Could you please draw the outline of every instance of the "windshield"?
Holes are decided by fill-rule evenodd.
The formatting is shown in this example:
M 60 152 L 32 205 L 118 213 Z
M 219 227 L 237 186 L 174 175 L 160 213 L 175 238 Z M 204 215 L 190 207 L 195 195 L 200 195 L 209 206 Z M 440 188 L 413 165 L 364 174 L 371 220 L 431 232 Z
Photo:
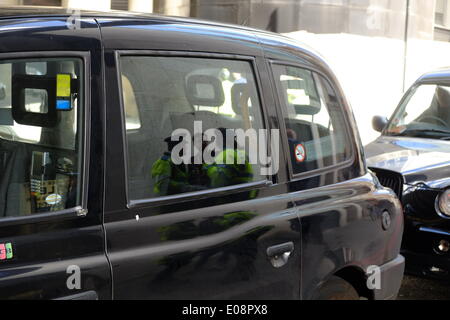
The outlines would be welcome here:
M 395 113 L 392 118 L 385 132 L 386 135 L 395 136 L 416 137 L 438 139 L 450 139 L 450 87 L 441 85 L 431 84 L 423 84 L 416 87 L 411 91 L 409 95 Z

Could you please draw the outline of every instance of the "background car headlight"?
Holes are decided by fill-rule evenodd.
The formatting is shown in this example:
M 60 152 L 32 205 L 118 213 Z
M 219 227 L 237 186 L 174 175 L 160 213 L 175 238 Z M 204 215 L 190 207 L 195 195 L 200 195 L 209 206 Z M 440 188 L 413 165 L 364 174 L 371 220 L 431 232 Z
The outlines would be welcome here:
M 446 218 L 450 219 L 450 189 L 447 189 L 438 196 L 437 201 L 437 206 L 438 214 L 439 214 L 445 218 Z

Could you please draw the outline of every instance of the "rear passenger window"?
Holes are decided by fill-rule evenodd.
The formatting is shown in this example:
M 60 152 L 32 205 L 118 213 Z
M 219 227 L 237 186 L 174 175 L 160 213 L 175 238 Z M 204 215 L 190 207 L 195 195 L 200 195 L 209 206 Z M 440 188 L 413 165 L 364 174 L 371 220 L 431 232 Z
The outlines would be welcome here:
M 296 67 L 278 65 L 274 65 L 274 72 L 277 82 L 279 94 L 281 98 L 287 137 L 290 150 L 290 156 L 294 175 L 339 164 L 349 159 L 351 150 L 343 114 L 334 90 L 323 77 L 307 70 Z
M 121 76 L 127 142 L 129 199 L 136 200 L 193 192 L 260 181 L 267 179 L 260 172 L 258 164 L 249 162 L 249 143 L 240 144 L 233 133 L 234 130 L 263 129 L 262 117 L 252 68 L 250 62 L 218 59 L 149 56 L 122 56 L 120 60 Z M 209 142 L 204 134 L 211 129 L 222 134 L 223 151 L 219 152 L 212 152 L 212 160 L 208 163 L 202 158 L 194 158 L 197 153 L 203 154 L 208 147 Z M 180 164 L 173 158 L 174 150 L 185 142 L 191 142 L 189 149 L 183 149 L 181 156 L 188 160 Z M 171 135 L 175 132 L 184 132 L 184 136 L 174 140 Z M 219 159 L 231 158 L 233 163 L 220 163 Z M 201 143 L 195 145 L 196 138 Z
M 81 115 L 83 107 L 83 65 L 81 59 L 71 58 L 49 58 L 47 59 L 25 59 L 5 61 L 0 61 L 0 218 L 20 216 L 63 210 L 81 205 L 81 173 L 83 142 Z

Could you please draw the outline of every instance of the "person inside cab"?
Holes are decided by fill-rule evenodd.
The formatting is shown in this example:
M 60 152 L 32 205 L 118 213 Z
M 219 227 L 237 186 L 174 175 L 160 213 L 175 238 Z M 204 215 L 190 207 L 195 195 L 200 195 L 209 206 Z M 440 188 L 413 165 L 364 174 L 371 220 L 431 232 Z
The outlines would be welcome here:
M 164 140 L 168 147 L 168 151 L 164 152 L 163 156 L 154 163 L 151 170 L 151 175 L 154 182 L 153 192 L 160 196 L 171 195 L 202 190 L 213 188 L 217 188 L 240 184 L 244 184 L 253 181 L 253 169 L 244 150 L 239 148 L 235 136 L 228 133 L 228 139 L 232 139 L 231 148 L 227 148 L 227 133 L 225 128 L 218 128 L 223 137 L 223 148 L 217 154 L 213 154 L 215 161 L 211 164 L 195 164 L 193 157 L 190 162 L 177 165 L 172 161 L 172 150 L 180 141 L 172 141 L 170 136 Z M 203 141 L 201 153 L 203 153 L 207 145 Z
M 210 181 L 210 187 L 215 188 L 248 183 L 253 181 L 253 169 L 244 150 L 239 148 L 234 133 L 233 135 L 224 128 L 217 129 L 220 131 L 223 137 L 223 149 L 215 155 L 214 163 L 210 165 L 204 165 L 208 177 Z M 232 139 L 231 148 L 227 148 L 227 139 Z
M 434 98 L 432 102 L 430 107 L 416 120 L 419 122 L 426 122 L 431 123 L 450 128 L 450 93 L 447 88 L 441 86 L 437 86 L 435 92 Z
M 172 195 L 195 191 L 201 189 L 199 185 L 191 184 L 190 174 L 188 164 L 184 164 L 176 165 L 172 159 L 172 150 L 180 141 L 172 141 L 170 136 L 164 140 L 167 143 L 168 151 L 164 152 L 163 156 L 154 163 L 151 170 L 151 175 L 154 182 L 154 186 L 153 190 L 156 195 L 161 196 Z

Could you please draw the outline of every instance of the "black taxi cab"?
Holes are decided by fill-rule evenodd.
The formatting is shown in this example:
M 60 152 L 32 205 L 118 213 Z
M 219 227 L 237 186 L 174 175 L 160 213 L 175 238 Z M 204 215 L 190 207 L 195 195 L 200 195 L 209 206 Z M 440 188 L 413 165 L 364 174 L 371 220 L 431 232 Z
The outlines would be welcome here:
M 381 116 L 373 117 L 373 128 L 382 134 L 365 148 L 368 165 L 376 174 L 382 184 L 393 189 L 397 194 L 404 208 L 405 226 L 401 251 L 406 260 L 406 273 L 444 281 L 450 281 L 450 125 L 450 70 L 445 68 L 429 72 L 419 77 L 404 95 L 395 111 L 389 120 Z
M 399 253 L 403 229 L 402 206 L 392 190 L 382 187 L 375 176 L 367 170 L 353 115 L 335 76 L 320 56 L 300 44 L 279 35 L 253 29 L 180 18 L 119 13 L 67 12 L 63 10 L 0 8 L 0 299 L 293 299 L 395 299 L 404 272 L 404 259 Z

